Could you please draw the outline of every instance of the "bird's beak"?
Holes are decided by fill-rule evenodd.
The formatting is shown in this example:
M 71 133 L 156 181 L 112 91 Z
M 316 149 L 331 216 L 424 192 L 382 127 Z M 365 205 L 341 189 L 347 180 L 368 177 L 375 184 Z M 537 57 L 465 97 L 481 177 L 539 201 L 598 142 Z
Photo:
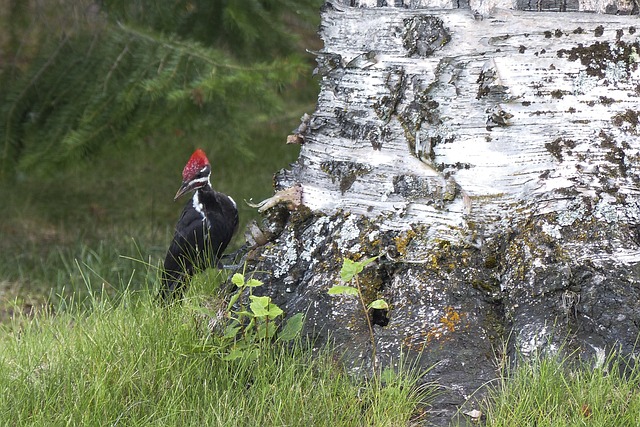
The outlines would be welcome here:
M 194 184 L 190 181 L 184 181 L 174 197 L 174 201 L 184 194 L 192 190 L 193 188 L 192 184 Z

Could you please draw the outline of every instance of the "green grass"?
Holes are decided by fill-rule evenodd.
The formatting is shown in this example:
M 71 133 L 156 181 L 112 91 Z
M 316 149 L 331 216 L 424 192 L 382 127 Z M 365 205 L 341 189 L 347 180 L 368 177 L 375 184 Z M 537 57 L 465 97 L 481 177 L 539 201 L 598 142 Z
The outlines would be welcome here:
M 510 369 L 490 392 L 483 410 L 486 416 L 486 427 L 527 427 L 531 426 L 546 427 L 573 427 L 577 426 L 602 427 L 640 426 L 640 370 L 620 357 L 612 354 L 609 358 L 598 363 L 580 363 L 558 356 L 541 356 L 527 362 L 522 362 L 516 369 Z
M 57 310 L 55 315 L 43 313 L 32 319 L 18 319 L 3 325 L 0 335 L 0 425 L 54 426 L 59 425 L 189 425 L 234 426 L 260 425 L 275 426 L 391 426 L 408 425 L 421 399 L 416 383 L 417 375 L 404 373 L 390 376 L 384 385 L 378 379 L 365 386 L 346 375 L 327 348 L 316 354 L 299 342 L 293 346 L 269 346 L 257 360 L 246 358 L 224 361 L 212 335 L 197 309 L 198 298 L 164 308 L 153 303 L 150 293 L 125 291 L 116 299 L 94 294 L 91 310 Z

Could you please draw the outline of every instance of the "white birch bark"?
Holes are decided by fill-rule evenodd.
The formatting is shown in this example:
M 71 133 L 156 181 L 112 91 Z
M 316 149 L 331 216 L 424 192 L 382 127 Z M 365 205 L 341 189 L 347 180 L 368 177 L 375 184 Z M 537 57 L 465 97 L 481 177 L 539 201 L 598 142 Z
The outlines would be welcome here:
M 563 343 L 583 356 L 600 355 L 618 346 L 626 353 L 634 352 L 640 323 L 640 139 L 638 135 L 640 108 L 640 28 L 637 17 L 572 12 L 549 13 L 499 9 L 495 5 L 537 10 L 634 10 L 634 6 L 603 1 L 559 4 L 473 3 L 466 9 L 451 9 L 453 4 L 411 1 L 413 8 L 379 7 L 381 2 L 361 1 L 349 6 L 328 3 L 324 8 L 320 33 L 325 45 L 318 57 L 321 88 L 317 108 L 293 140 L 304 140 L 298 162 L 278 176 L 278 187 L 294 186 L 303 206 L 289 216 L 273 207 L 267 221 L 271 243 L 256 248 L 251 255 L 257 269 L 272 272 L 266 277 L 272 297 L 290 312 L 306 311 L 308 330 L 326 338 L 330 331 L 337 344 L 351 354 L 356 367 L 370 356 L 367 330 L 355 301 L 327 297 L 327 288 L 337 283 L 342 258 L 381 255 L 376 266 L 367 270 L 363 282 L 370 298 L 384 297 L 391 305 L 374 327 L 380 361 L 391 365 L 403 349 L 422 352 L 422 365 L 438 364 L 431 372 L 448 392 L 435 404 L 433 417 L 443 423 L 481 385 L 495 378 L 494 350 L 506 341 L 511 354 L 528 355 Z
M 479 21 L 472 14 L 458 11 L 428 11 L 428 18 L 440 20 L 452 40 L 428 56 L 408 55 L 402 36 L 407 21 L 420 21 L 425 14 L 423 10 L 396 10 L 381 14 L 378 9 L 345 9 L 325 14 L 323 38 L 327 63 L 340 54 L 341 62 L 326 75 L 317 110 L 310 124 L 313 129 L 301 151 L 297 180 L 304 186 L 303 204 L 313 210 L 331 214 L 339 209 L 377 219 L 384 229 L 407 229 L 413 224 L 428 224 L 431 237 L 452 240 L 472 240 L 478 226 L 487 234 L 508 226 L 511 218 L 534 210 L 541 213 L 567 210 L 573 201 L 557 194 L 548 200 L 542 195 L 568 189 L 587 194 L 601 193 L 614 185 L 622 195 L 636 198 L 639 139 L 635 136 L 636 117 L 625 114 L 638 109 L 640 50 L 634 28 L 637 18 L 587 14 L 545 14 L 505 11 Z M 633 203 L 621 206 L 604 195 L 595 212 L 597 216 L 615 215 L 616 219 L 637 219 L 638 207 Z M 602 256 L 637 261 L 640 251 L 635 249 Z M 612 144 L 603 143 L 602 131 L 615 140 Z M 605 180 L 598 172 L 604 169 L 612 171 Z M 626 169 L 626 177 L 619 173 L 620 168 Z

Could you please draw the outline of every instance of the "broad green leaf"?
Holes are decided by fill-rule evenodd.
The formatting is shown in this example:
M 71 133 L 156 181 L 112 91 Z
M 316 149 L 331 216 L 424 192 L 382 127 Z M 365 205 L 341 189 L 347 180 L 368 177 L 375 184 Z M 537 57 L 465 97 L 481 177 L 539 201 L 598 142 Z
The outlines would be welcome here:
M 262 323 L 257 329 L 256 334 L 256 338 L 260 340 L 263 340 L 267 338 L 272 338 L 275 334 L 277 327 L 275 324 L 271 323 L 267 324 L 268 323 Z
M 232 325 L 228 325 L 225 330 L 223 337 L 224 338 L 235 338 L 241 328 L 240 326 Z
M 268 309 L 268 316 L 271 320 L 283 314 L 284 313 L 282 309 L 280 309 L 277 305 L 273 304 L 269 304 Z
M 244 284 L 244 277 L 243 275 L 239 273 L 235 273 L 232 277 L 231 282 L 238 287 L 242 287 Z
M 255 325 L 255 321 L 256 317 L 252 316 L 248 324 L 244 326 L 243 334 L 245 343 L 250 343 L 252 340 L 252 338 L 255 333 L 254 329 Z
M 247 317 L 252 318 L 254 314 L 251 312 L 244 310 L 236 313 L 237 316 L 240 317 Z
M 263 285 L 263 282 L 259 281 L 261 280 L 253 279 L 249 279 L 245 284 L 246 287 L 258 287 Z
M 251 309 L 253 313 L 253 317 L 254 316 L 258 318 L 263 318 L 269 315 L 268 310 L 258 304 L 251 303 Z
M 250 295 L 251 304 L 256 304 L 261 306 L 265 308 L 268 306 L 272 299 L 268 296 L 262 296 Z
M 277 340 L 280 341 L 289 341 L 295 339 L 299 334 L 303 327 L 303 322 L 304 318 L 302 313 L 298 313 L 288 319 L 280 331 Z
M 343 282 L 348 282 L 352 280 L 355 275 L 361 272 L 363 268 L 361 263 L 355 262 L 348 258 L 344 258 L 342 267 L 340 275 Z
M 372 302 L 368 305 L 368 308 L 373 309 L 387 309 L 389 308 L 388 304 L 385 300 L 381 299 L 379 299 Z
M 364 260 L 356 262 L 346 258 L 343 259 L 343 265 L 341 271 L 341 280 L 345 282 L 349 282 L 353 279 L 355 275 L 359 274 L 366 266 L 376 260 L 379 256 L 374 256 L 376 257 L 371 257 Z
M 346 286 L 337 285 L 332 287 L 328 290 L 328 294 L 331 295 L 358 295 L 358 291 L 356 287 Z
M 266 336 L 267 327 L 265 323 L 260 323 L 256 329 L 256 334 L 255 332 L 256 339 L 260 340 L 264 340 Z
M 268 308 L 271 298 L 267 296 L 257 296 L 251 295 L 250 298 L 251 299 L 250 308 L 253 313 L 256 317 L 264 317 L 269 315 Z
M 270 339 L 274 337 L 277 331 L 277 327 L 274 323 L 270 323 L 268 329 L 268 338 Z
M 230 312 L 234 305 L 237 301 L 240 296 L 240 293 L 235 293 L 237 294 L 232 295 L 229 302 L 227 306 L 227 311 Z
M 223 359 L 223 360 L 230 361 L 235 360 L 245 355 L 245 350 L 237 349 L 232 349 Z

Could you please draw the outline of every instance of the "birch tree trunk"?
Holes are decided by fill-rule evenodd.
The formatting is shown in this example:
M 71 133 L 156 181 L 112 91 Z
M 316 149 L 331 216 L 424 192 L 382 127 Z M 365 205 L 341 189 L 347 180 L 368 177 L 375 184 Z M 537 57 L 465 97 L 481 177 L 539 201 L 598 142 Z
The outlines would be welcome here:
M 498 376 L 503 347 L 511 357 L 558 349 L 561 344 L 585 358 L 600 357 L 614 349 L 634 354 L 640 323 L 640 141 L 639 137 L 640 49 L 637 16 L 592 14 L 583 11 L 637 13 L 637 3 L 597 1 L 473 2 L 409 0 L 389 1 L 330 2 L 323 8 L 320 34 L 325 47 L 317 54 L 321 88 L 316 111 L 306 119 L 293 139 L 303 142 L 298 162 L 276 176 L 276 190 L 293 187 L 303 202 L 293 211 L 281 205 L 267 209 L 254 249 L 250 252 L 251 268 L 263 271 L 269 294 L 289 313 L 306 312 L 307 330 L 321 340 L 332 338 L 354 369 L 370 370 L 372 351 L 366 322 L 357 299 L 326 295 L 329 287 L 338 283 L 343 258 L 381 257 L 361 274 L 367 302 L 382 297 L 390 303 L 390 310 L 372 310 L 377 353 L 381 366 L 396 366 L 401 352 L 418 355 L 421 367 L 435 366 L 426 378 L 438 381 L 444 391 L 433 405 L 429 420 L 444 426 L 456 412 L 479 387 Z

